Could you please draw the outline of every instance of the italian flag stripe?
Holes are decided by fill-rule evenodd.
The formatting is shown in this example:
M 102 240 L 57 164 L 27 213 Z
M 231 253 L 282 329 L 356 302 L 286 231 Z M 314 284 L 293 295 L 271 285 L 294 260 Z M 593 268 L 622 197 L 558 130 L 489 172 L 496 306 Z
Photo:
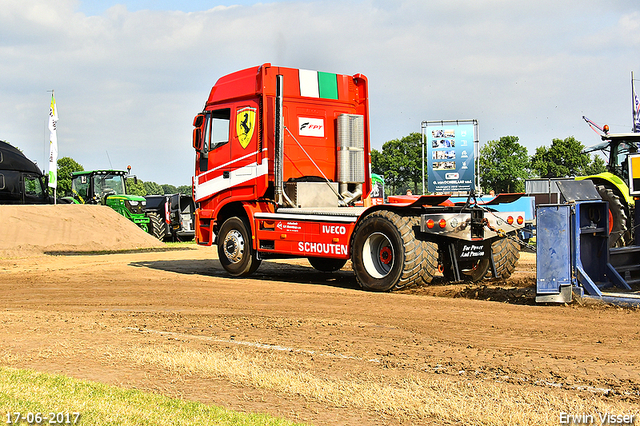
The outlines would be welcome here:
M 300 92 L 301 96 L 310 97 L 330 99 L 338 99 L 337 76 L 336 74 L 299 69 Z

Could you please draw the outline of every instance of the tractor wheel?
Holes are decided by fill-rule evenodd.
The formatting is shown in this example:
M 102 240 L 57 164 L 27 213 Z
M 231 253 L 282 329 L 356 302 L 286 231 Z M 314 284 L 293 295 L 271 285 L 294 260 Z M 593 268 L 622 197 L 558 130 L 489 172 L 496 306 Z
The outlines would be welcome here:
M 348 261 L 345 259 L 325 258 L 313 257 L 309 257 L 308 260 L 312 267 L 319 271 L 326 272 L 332 272 L 340 270 L 346 263 Z
M 416 239 L 414 228 L 416 222 L 415 218 L 401 216 L 392 212 L 381 210 L 373 213 L 362 220 L 354 231 L 352 250 L 352 256 L 353 268 L 359 285 L 367 290 L 384 291 L 404 288 L 415 283 L 421 278 L 423 269 L 422 242 Z
M 246 221 L 238 217 L 231 217 L 224 222 L 217 236 L 218 257 L 224 269 L 233 276 L 238 277 L 248 276 L 257 270 L 261 262 L 257 257 L 252 247 L 252 242 L 249 225 Z
M 517 243 L 509 238 L 501 238 L 493 243 L 491 247 L 492 252 L 497 275 L 499 277 L 505 279 L 510 277 L 515 270 L 520 256 L 518 243 Z M 487 277 L 491 277 L 493 273 L 489 270 Z
M 145 214 L 150 220 L 148 225 L 147 232 L 155 237 L 161 241 L 164 239 L 164 225 L 158 213 L 153 212 L 149 212 Z
M 614 193 L 613 190 L 602 185 L 598 185 L 597 189 L 603 201 L 607 201 L 609 205 L 609 247 L 622 247 L 626 245 L 628 229 L 627 224 L 628 217 L 626 211 L 626 209 L 619 196 Z

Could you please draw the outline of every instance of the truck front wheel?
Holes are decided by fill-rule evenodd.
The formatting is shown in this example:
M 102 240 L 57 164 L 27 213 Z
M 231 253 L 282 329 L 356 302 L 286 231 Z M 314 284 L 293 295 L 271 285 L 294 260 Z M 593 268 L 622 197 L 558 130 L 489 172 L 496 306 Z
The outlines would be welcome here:
M 403 217 L 392 212 L 381 210 L 373 213 L 367 217 L 355 228 L 352 249 L 352 261 L 357 280 L 361 287 L 371 290 L 384 291 L 403 288 L 413 284 L 422 276 L 422 249 L 421 242 L 416 239 L 414 231 L 415 219 L 410 217 Z
M 253 247 L 248 224 L 242 219 L 238 217 L 233 217 L 226 220 L 223 224 L 217 237 L 218 257 L 224 269 L 233 276 L 238 277 L 247 276 L 256 271 L 262 261 L 256 257 Z

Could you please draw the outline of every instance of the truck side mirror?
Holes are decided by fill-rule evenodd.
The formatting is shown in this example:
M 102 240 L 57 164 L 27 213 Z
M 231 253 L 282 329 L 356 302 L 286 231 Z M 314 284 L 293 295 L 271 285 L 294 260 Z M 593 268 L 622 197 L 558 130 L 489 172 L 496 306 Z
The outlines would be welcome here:
M 204 121 L 205 117 L 204 114 L 198 114 L 194 119 L 193 124 L 195 128 L 193 131 L 193 145 L 194 149 L 198 151 L 202 151 L 203 147 L 203 142 L 202 133 Z

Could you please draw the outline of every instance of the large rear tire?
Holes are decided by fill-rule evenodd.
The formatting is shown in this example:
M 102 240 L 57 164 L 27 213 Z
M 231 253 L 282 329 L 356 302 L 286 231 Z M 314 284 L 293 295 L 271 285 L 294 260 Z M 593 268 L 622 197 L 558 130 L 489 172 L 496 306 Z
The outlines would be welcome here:
M 385 291 L 404 288 L 416 283 L 422 276 L 423 272 L 422 259 L 422 242 L 416 239 L 414 228 L 416 221 L 414 217 L 404 217 L 389 211 L 381 210 L 373 213 L 362 220 L 355 229 L 352 250 L 352 256 L 353 268 L 359 285 L 365 289 L 377 291 Z
M 497 276 L 504 279 L 509 278 L 515 270 L 520 256 L 518 243 L 517 243 L 509 238 L 501 238 L 493 243 L 491 248 L 493 256 Z M 489 270 L 489 278 L 492 274 Z
M 596 188 L 603 201 L 607 201 L 609 204 L 609 228 L 610 232 L 609 239 L 609 247 L 622 247 L 626 245 L 629 238 L 628 231 L 628 217 L 625 206 L 623 204 L 619 196 L 614 193 L 612 189 L 608 188 L 603 185 L 598 185 Z
M 231 217 L 224 222 L 217 236 L 217 244 L 219 260 L 226 271 L 233 276 L 237 277 L 241 277 L 250 275 L 257 270 L 261 262 L 257 257 L 252 247 L 252 242 L 249 225 L 242 219 L 238 217 Z
M 436 243 L 427 241 L 420 241 L 422 248 L 422 259 L 421 263 L 422 265 L 421 282 L 418 284 L 425 285 L 429 285 L 435 276 L 438 272 L 438 246 Z
M 325 258 L 313 257 L 309 257 L 308 260 L 312 267 L 319 271 L 326 272 L 332 272 L 340 270 L 346 263 L 348 261 L 345 259 Z
M 164 227 L 162 220 L 158 214 L 154 212 L 147 212 L 146 215 L 150 220 L 148 225 L 147 232 L 162 242 L 165 236 Z

